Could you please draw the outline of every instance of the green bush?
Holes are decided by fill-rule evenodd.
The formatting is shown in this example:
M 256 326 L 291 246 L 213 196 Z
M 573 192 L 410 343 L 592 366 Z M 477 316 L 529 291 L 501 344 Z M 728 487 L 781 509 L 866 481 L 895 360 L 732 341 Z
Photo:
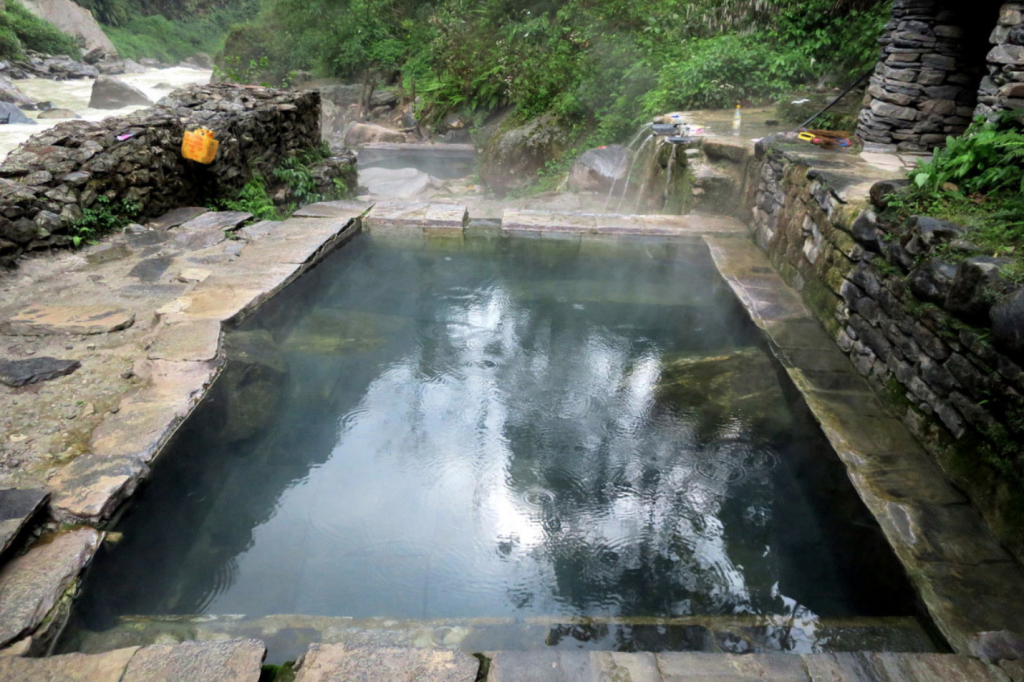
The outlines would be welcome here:
M 105 196 L 100 196 L 93 207 L 84 209 L 82 218 L 70 225 L 70 232 L 73 246 L 77 248 L 86 244 L 94 244 L 99 237 L 125 227 L 141 213 L 142 207 L 139 203 L 128 200 L 114 202 Z
M 0 25 L 0 59 L 10 60 L 23 58 L 24 55 L 21 43 L 16 34 L 9 26 L 4 25 Z
M 76 59 L 81 59 L 81 51 L 73 37 L 65 34 L 48 22 L 33 15 L 22 5 L 15 0 L 8 0 L 5 13 L 0 13 L 0 29 L 6 29 L 15 35 L 22 48 L 55 55 L 66 55 Z M 3 49 L 10 49 L 13 44 L 8 34 L 3 40 Z M 20 56 L 21 50 L 13 51 L 9 56 Z

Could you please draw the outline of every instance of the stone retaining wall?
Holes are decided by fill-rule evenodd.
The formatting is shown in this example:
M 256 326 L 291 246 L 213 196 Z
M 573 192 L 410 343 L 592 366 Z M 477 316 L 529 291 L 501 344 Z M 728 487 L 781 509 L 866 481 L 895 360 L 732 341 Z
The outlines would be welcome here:
M 320 95 L 316 92 L 292 92 L 253 87 L 220 84 L 176 90 L 154 107 L 100 122 L 70 121 L 33 136 L 0 164 L 0 264 L 10 264 L 21 252 L 69 245 L 69 227 L 103 196 L 116 203 L 126 199 L 141 204 L 143 217 L 153 217 L 178 206 L 204 205 L 212 198 L 232 196 L 256 173 L 268 175 L 283 159 L 299 151 L 320 146 Z M 208 167 L 184 160 L 179 152 L 184 131 L 200 127 L 212 128 L 221 144 L 216 160 Z
M 951 480 L 964 490 L 981 510 L 1000 539 L 1020 559 L 1024 559 L 1024 494 L 1019 483 L 1023 475 L 1019 444 L 1024 441 L 1024 350 L 1019 339 L 993 328 L 992 318 L 1019 313 L 1024 294 L 999 278 L 999 259 L 973 256 L 954 266 L 932 257 L 932 249 L 959 236 L 958 228 L 925 218 L 900 229 L 884 224 L 868 197 L 869 187 L 874 201 L 881 202 L 893 184 L 872 185 L 870 172 L 853 179 L 823 165 L 819 168 L 800 151 L 772 148 L 767 140 L 758 145 L 758 176 L 748 197 L 756 240 L 788 283 L 795 288 L 845 353 L 937 460 Z
M 1000 13 L 998 24 L 991 36 L 991 43 L 995 46 L 988 55 L 988 75 L 983 79 L 980 87 L 977 114 L 990 117 L 998 112 L 1007 110 L 1024 111 L 1024 3 L 1006 3 Z
M 944 144 L 947 136 L 960 134 L 968 127 L 974 114 L 982 65 L 981 58 L 976 59 L 971 43 L 977 30 L 964 26 L 967 20 L 959 3 L 940 0 L 894 0 L 891 20 L 881 39 L 882 55 L 866 93 L 865 106 L 859 117 L 858 135 L 867 142 L 896 145 L 902 151 L 927 151 Z M 982 0 L 972 11 L 983 15 L 986 0 Z

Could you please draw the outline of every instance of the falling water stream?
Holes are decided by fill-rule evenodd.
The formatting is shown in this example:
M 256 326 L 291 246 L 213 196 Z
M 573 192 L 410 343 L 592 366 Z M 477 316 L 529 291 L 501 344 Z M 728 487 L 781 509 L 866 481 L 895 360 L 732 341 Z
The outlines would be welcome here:
M 643 155 L 643 152 L 653 139 L 655 135 L 651 134 L 644 141 L 638 149 L 635 159 L 631 165 L 624 184 L 622 194 L 614 212 L 619 213 L 627 195 L 632 176 L 635 169 Z

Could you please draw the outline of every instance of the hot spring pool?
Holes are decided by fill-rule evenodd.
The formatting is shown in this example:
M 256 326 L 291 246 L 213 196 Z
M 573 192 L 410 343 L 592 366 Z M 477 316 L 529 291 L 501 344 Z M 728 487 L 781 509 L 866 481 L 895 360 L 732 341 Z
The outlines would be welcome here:
M 837 458 L 781 375 L 701 245 L 687 242 L 587 242 L 571 250 L 556 240 L 500 239 L 404 244 L 364 233 L 353 240 L 230 334 L 228 366 L 212 393 L 180 431 L 147 486 L 114 528 L 122 536 L 95 561 L 69 637 L 69 649 L 136 616 L 297 615 L 427 621 L 582 622 L 654 624 L 645 640 L 633 628 L 547 632 L 536 643 L 628 649 L 704 646 L 664 634 L 670 618 L 766 618 L 812 625 L 824 620 L 915 616 L 912 591 L 872 518 L 858 500 Z M 784 641 L 769 638 L 763 648 L 788 649 Z

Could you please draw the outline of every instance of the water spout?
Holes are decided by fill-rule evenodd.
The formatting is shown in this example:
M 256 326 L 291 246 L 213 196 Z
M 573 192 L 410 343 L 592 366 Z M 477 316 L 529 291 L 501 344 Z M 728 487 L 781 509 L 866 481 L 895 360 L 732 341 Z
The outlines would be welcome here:
M 676 156 L 679 145 L 672 144 L 672 148 L 669 156 L 665 187 L 663 193 L 663 202 L 662 211 L 667 206 L 669 199 L 670 184 L 672 179 Z
M 628 173 L 626 179 L 620 199 L 616 207 L 615 213 L 619 213 L 628 192 L 629 184 L 634 170 L 639 162 L 641 162 L 644 150 L 650 142 L 654 139 L 654 135 L 650 134 L 644 141 L 639 148 Z

